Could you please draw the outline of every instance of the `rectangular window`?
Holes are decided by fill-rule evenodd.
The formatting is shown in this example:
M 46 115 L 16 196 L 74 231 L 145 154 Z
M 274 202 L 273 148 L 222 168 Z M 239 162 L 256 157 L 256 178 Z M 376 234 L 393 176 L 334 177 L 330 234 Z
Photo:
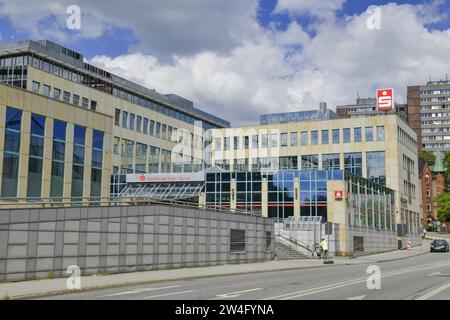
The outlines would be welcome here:
M 36 81 L 32 81 L 32 91 L 36 93 L 39 93 L 40 89 L 40 83 Z
M 365 127 L 365 140 L 366 142 L 370 142 L 373 141 L 373 127 Z
M 71 93 L 66 91 L 64 91 L 64 94 L 63 99 L 64 103 L 70 103 Z
M 158 173 L 159 171 L 159 165 L 160 149 L 156 147 L 152 146 L 150 146 L 150 153 L 149 172 L 152 173 Z
M 358 128 L 354 128 L 354 142 L 361 142 L 362 138 L 362 131 L 361 127 L 356 127 Z
M 219 138 L 215 138 L 215 150 L 221 150 L 221 140 L 223 139 Z
M 32 114 L 31 117 L 29 159 L 28 177 L 27 186 L 27 198 L 37 198 L 41 197 L 42 175 L 42 171 L 44 148 L 45 121 L 45 117 L 37 114 Z
M 143 132 L 144 134 L 148 134 L 148 128 L 149 120 L 146 118 L 144 118 L 143 125 Z
M 318 155 L 303 155 L 301 156 L 302 170 L 311 170 L 318 169 Z
M 234 149 L 236 150 L 239 149 L 239 136 L 234 137 L 233 141 L 234 145 Z
M 252 135 L 252 147 L 253 149 L 257 149 L 258 147 L 258 135 Z
M 135 115 L 132 113 L 130 113 L 129 129 L 132 130 L 134 130 L 135 126 Z
M 288 133 L 281 133 L 281 146 L 283 147 L 287 147 L 288 145 Z
M 82 107 L 87 109 L 89 104 L 89 99 L 85 97 L 83 97 L 82 100 Z
M 275 148 L 278 147 L 278 134 L 276 133 L 272 133 L 271 136 L 271 147 Z
M 128 112 L 124 111 L 122 113 L 122 126 L 123 128 L 127 128 L 128 126 Z
M 50 190 L 50 196 L 55 200 L 60 201 L 63 196 L 64 184 L 65 157 L 66 135 L 66 122 L 54 119 L 53 124 L 53 138 L 52 161 L 51 175 Z
M 298 144 L 298 133 L 296 132 L 292 132 L 290 133 L 291 141 L 291 146 L 297 146 Z
M 22 111 L 14 108 L 6 107 L 5 139 L 3 161 L 3 169 L 2 182 L 1 197 L 16 197 L 17 195 L 19 164 L 20 145 L 21 137 L 21 131 Z
M 245 149 L 249 149 L 249 136 L 244 136 L 244 147 Z
M 115 110 L 115 118 L 114 116 L 115 125 L 119 126 L 120 124 L 120 118 L 121 110 L 117 108 Z
M 224 140 L 224 150 L 230 150 L 231 138 L 229 137 L 225 137 Z
M 155 122 L 154 120 L 150 120 L 150 124 L 149 133 L 151 136 L 154 136 L 155 132 L 154 134 L 155 128 Z
M 58 99 L 59 101 L 61 94 L 61 90 L 57 88 L 54 88 L 53 91 L 53 97 L 54 99 Z
M 318 131 L 314 130 L 316 131 L 311 131 L 311 145 L 317 145 L 318 143 Z
M 261 137 L 261 147 L 263 148 L 267 148 L 268 146 L 268 135 L 266 134 L 262 134 Z
M 161 138 L 165 140 L 167 140 L 167 126 L 166 124 L 162 124 L 161 129 Z
M 72 176 L 71 197 L 75 200 L 80 200 L 83 196 L 83 189 L 84 167 L 85 139 L 86 135 L 86 128 L 81 126 L 75 125 L 74 128 L 74 138 L 73 155 Z
M 50 96 L 50 86 L 46 85 L 43 85 L 43 94 L 46 96 Z
M 136 119 L 136 130 L 137 132 L 141 132 L 141 127 L 142 117 L 138 115 Z
M 91 200 L 100 200 L 101 195 L 102 183 L 102 178 L 103 148 L 104 132 L 96 130 L 93 130 L 92 153 L 91 184 L 91 188 L 90 192 Z
M 80 96 L 75 94 L 73 96 L 73 105 L 79 106 L 80 98 Z
M 245 230 L 234 229 L 230 229 L 230 251 L 231 253 L 236 252 L 245 252 L 246 246 Z
M 344 128 L 343 131 L 343 143 L 350 143 L 351 141 L 351 135 L 350 128 Z
M 308 132 L 304 131 L 302 132 L 301 133 L 301 145 L 303 146 L 307 146 L 308 144 Z
M 332 143 L 335 144 L 339 144 L 340 142 L 340 129 L 332 129 Z
M 386 178 L 385 155 L 385 151 L 378 151 L 376 152 L 366 152 L 366 157 L 367 179 L 374 181 L 379 184 L 384 185 L 386 184 Z
M 340 168 L 340 154 L 323 154 L 322 157 L 322 170 L 339 170 Z
M 97 105 L 97 101 L 93 100 L 91 100 L 91 108 L 90 109 L 94 111 L 96 110 Z
M 384 141 L 385 139 L 385 133 L 384 126 L 377 126 L 377 141 Z
M 158 122 L 156 122 L 155 129 L 155 136 L 158 138 L 160 138 L 161 124 Z
M 344 169 L 358 176 L 362 176 L 362 153 L 345 153 L 344 156 Z
M 329 144 L 329 130 L 322 130 L 321 134 L 322 138 L 322 144 Z

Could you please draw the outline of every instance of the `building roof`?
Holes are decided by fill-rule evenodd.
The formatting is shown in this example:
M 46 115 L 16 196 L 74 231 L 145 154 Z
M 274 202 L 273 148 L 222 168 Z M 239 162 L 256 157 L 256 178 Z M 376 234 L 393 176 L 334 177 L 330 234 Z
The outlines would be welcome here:
M 325 103 L 321 103 L 320 109 L 303 111 L 291 112 L 260 115 L 260 125 L 276 124 L 294 122 L 313 121 L 322 120 L 339 119 L 338 115 L 333 111 L 327 108 Z
M 435 163 L 433 168 L 433 172 L 438 173 L 443 173 L 446 171 L 443 162 L 442 153 L 440 152 L 436 152 L 435 154 L 436 158 Z

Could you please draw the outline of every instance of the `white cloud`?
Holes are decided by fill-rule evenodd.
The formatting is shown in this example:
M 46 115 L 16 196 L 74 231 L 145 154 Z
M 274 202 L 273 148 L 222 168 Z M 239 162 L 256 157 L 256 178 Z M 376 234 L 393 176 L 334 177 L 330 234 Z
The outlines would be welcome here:
M 373 96 L 377 87 L 395 87 L 398 101 L 406 101 L 406 85 L 424 84 L 430 74 L 434 78 L 444 77 L 449 71 L 448 54 L 450 50 L 450 30 L 444 31 L 428 30 L 425 26 L 425 8 L 420 6 L 388 4 L 382 7 L 382 30 L 369 30 L 366 26 L 367 13 L 363 13 L 349 17 L 344 21 L 327 20 L 317 25 L 317 35 L 311 38 L 294 22 L 284 32 L 269 30 L 257 39 L 243 39 L 241 44 L 228 53 L 206 50 L 193 55 L 179 55 L 169 64 L 152 56 L 140 54 L 128 55 L 115 58 L 95 57 L 92 62 L 165 93 L 174 92 L 193 100 L 200 107 L 231 120 L 234 124 L 253 123 L 258 121 L 258 115 L 265 112 L 293 111 L 317 107 L 319 101 L 327 101 L 330 107 L 337 105 L 354 102 L 358 89 L 361 96 Z M 290 46 L 299 44 L 303 48 L 293 54 Z
M 278 0 L 275 10 L 276 13 L 287 12 L 293 15 L 300 15 L 307 14 L 321 18 L 328 18 L 334 15 L 337 10 L 341 9 L 346 0 Z

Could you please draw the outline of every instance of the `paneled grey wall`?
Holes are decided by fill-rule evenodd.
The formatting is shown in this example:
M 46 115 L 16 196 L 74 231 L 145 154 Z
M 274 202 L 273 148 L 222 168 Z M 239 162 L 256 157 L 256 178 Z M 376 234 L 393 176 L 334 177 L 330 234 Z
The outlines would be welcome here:
M 271 247 L 266 237 L 268 231 L 273 237 L 273 224 L 270 219 L 259 217 L 224 213 L 172 206 L 151 205 L 146 206 L 99 207 L 46 209 L 0 210 L 0 280 L 16 280 L 46 278 L 50 271 L 55 277 L 64 275 L 68 265 L 78 265 L 84 274 L 124 272 L 250 262 L 268 260 L 272 258 Z M 230 253 L 230 229 L 239 229 L 246 230 L 246 252 Z

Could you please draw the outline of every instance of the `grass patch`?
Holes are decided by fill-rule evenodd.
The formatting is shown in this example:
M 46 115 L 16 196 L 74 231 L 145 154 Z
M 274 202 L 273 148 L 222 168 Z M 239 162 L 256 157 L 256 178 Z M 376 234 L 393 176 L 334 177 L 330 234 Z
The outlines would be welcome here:
M 47 279 L 53 279 L 54 278 L 54 274 L 53 270 L 49 270 L 47 274 Z

